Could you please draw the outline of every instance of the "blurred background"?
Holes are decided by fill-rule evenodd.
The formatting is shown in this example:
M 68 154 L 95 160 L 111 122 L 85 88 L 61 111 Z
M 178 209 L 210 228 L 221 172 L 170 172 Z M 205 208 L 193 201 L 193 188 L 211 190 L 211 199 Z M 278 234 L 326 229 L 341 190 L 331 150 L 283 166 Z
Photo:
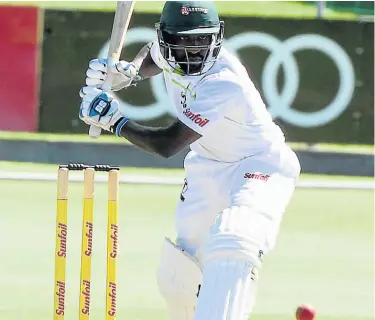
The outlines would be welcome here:
M 373 320 L 374 306 L 373 274 L 374 266 L 373 228 L 374 124 L 374 1 L 215 1 L 221 18 L 225 23 L 225 46 L 240 58 L 260 91 L 272 116 L 284 131 L 288 142 L 301 159 L 302 177 L 284 219 L 276 249 L 266 258 L 261 275 L 258 297 L 252 320 L 293 320 L 296 305 L 308 302 L 317 307 L 317 320 Z M 120 250 L 118 273 L 118 319 L 168 319 L 164 303 L 158 292 L 155 275 L 163 236 L 175 237 L 173 214 L 183 183 L 182 161 L 188 149 L 167 160 L 140 151 L 126 141 L 106 134 L 93 141 L 87 136 L 88 126 L 78 119 L 79 95 L 89 60 L 106 56 L 116 1 L 0 1 L 0 235 L 0 319 L 51 319 L 53 311 L 53 289 L 56 204 L 56 176 L 58 164 L 73 162 L 121 165 Z M 161 75 L 116 94 L 131 120 L 153 126 L 167 125 L 173 117 Z M 76 319 L 78 305 L 82 206 L 82 176 L 76 173 L 69 190 L 69 220 L 66 319 Z M 95 215 L 92 300 L 92 319 L 103 319 L 105 303 L 105 276 L 106 188 L 104 175 L 97 174 L 99 180 L 95 192 Z M 153 24 L 158 21 L 164 1 L 137 1 L 121 58 L 130 61 L 144 44 L 157 39 Z

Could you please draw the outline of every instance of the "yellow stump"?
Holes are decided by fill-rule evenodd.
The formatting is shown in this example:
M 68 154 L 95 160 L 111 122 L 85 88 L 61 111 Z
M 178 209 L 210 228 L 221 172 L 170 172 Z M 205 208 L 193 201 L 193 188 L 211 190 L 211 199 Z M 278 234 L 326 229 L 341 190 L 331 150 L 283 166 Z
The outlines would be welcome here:
M 118 242 L 119 231 L 118 218 L 118 206 L 119 172 L 118 170 L 110 170 L 108 176 L 108 215 L 107 238 L 107 266 L 106 289 L 106 320 L 112 320 L 116 319 L 117 303 L 116 261 L 118 254 Z
M 83 210 L 82 233 L 81 256 L 80 290 L 79 305 L 79 320 L 88 320 L 90 311 L 91 283 L 91 273 L 92 251 L 93 229 L 93 210 L 94 188 L 94 183 L 95 171 L 92 167 L 84 170 L 84 197 Z
M 55 257 L 55 271 L 54 294 L 54 320 L 64 320 L 65 306 L 66 274 L 66 264 L 67 242 L 67 204 L 68 182 L 69 171 L 65 168 L 59 168 L 58 173 L 57 205 L 56 234 Z

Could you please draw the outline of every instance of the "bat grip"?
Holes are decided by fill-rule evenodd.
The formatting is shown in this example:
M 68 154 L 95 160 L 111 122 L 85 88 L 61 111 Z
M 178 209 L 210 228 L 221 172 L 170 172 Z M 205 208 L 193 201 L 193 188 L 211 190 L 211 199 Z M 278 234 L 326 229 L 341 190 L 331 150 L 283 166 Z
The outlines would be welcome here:
M 108 57 L 107 62 L 107 76 L 102 86 L 102 90 L 107 92 L 111 91 L 114 75 L 111 71 L 115 64 L 114 60 Z M 92 138 L 98 138 L 101 134 L 101 128 L 97 126 L 91 125 L 90 124 L 89 132 L 89 136 Z

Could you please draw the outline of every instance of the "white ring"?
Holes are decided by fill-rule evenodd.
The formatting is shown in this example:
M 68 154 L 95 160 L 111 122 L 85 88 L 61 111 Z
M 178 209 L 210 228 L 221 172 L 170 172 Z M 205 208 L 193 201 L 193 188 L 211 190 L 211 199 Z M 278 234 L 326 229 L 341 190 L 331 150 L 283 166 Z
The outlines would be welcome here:
M 290 54 L 301 49 L 312 49 L 323 52 L 334 62 L 338 69 L 339 73 L 340 85 L 337 94 L 331 103 L 323 109 L 315 112 L 304 112 L 290 108 L 295 98 L 297 92 L 288 92 L 288 94 L 284 94 L 286 90 L 283 90 L 283 93 L 280 97 L 277 92 L 277 83 L 276 83 L 278 67 L 283 64 L 287 82 L 288 78 L 288 70 L 290 70 L 290 66 L 286 67 L 286 59 L 275 53 L 275 50 L 266 63 L 263 75 L 263 83 L 267 84 L 263 88 L 267 100 L 270 105 L 277 112 L 272 112 L 273 116 L 277 116 L 286 122 L 301 127 L 314 127 L 324 125 L 335 119 L 344 112 L 352 98 L 355 84 L 354 75 L 354 69 L 350 60 L 346 53 L 338 44 L 327 38 L 320 35 L 312 34 L 296 35 L 290 38 L 283 43 L 284 48 L 289 50 Z M 276 53 L 284 52 L 283 49 Z

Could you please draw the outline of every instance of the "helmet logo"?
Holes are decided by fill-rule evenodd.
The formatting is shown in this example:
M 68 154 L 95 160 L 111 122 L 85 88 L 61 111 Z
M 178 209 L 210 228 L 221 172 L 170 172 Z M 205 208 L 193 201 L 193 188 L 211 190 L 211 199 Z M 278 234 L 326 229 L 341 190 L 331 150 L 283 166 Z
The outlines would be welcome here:
M 197 7 L 184 6 L 182 7 L 181 8 L 181 14 L 186 16 L 190 14 L 188 13 L 195 12 L 207 14 L 208 13 L 208 9 L 207 8 Z
M 186 16 L 187 15 L 189 14 L 189 9 L 188 11 L 189 7 L 185 6 L 184 6 L 182 7 L 181 8 L 181 14 Z

